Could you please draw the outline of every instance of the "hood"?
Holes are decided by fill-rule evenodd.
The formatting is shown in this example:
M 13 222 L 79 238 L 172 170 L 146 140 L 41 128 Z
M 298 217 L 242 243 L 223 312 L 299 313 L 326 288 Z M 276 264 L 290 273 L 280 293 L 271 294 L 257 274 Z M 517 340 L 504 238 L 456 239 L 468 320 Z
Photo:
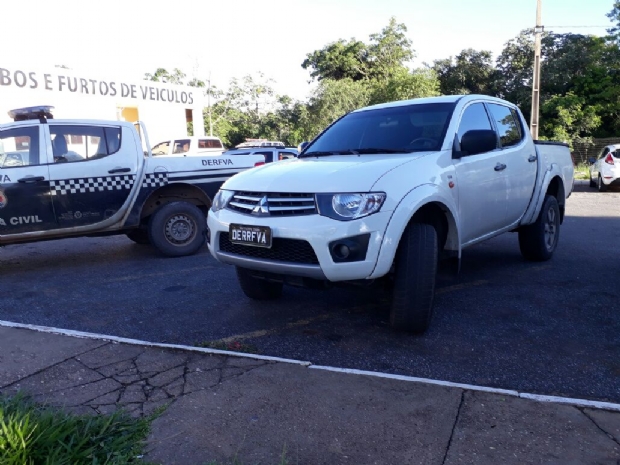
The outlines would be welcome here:
M 338 155 L 316 158 L 311 157 L 271 163 L 239 173 L 225 182 L 222 188 L 239 191 L 272 192 L 322 193 L 341 192 L 367 192 L 383 174 L 395 168 L 418 158 L 424 154 L 420 153 L 380 155 Z

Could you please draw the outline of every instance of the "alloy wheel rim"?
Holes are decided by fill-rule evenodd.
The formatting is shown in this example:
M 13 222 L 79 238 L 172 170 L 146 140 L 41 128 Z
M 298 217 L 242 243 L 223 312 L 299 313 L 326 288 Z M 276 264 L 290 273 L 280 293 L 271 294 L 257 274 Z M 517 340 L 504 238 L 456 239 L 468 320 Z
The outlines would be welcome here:
M 544 226 L 544 237 L 545 245 L 548 251 L 552 251 L 555 245 L 556 240 L 557 236 L 557 216 L 556 212 L 554 208 L 549 208 L 547 212 L 546 219 Z

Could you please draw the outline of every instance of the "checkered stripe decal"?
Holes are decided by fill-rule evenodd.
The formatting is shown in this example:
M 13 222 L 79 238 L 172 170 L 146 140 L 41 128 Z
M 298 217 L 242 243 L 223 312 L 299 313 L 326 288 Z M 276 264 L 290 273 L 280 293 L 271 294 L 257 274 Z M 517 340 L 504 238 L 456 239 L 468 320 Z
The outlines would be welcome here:
M 97 177 L 60 180 L 54 180 L 50 182 L 51 191 L 52 195 L 63 195 L 81 193 L 110 191 L 115 190 L 130 190 L 134 183 L 135 175 L 117 175 L 119 176 Z
M 143 188 L 149 187 L 153 188 L 160 187 L 164 186 L 168 184 L 168 172 L 158 172 L 156 173 L 150 173 L 146 174 L 142 184 Z

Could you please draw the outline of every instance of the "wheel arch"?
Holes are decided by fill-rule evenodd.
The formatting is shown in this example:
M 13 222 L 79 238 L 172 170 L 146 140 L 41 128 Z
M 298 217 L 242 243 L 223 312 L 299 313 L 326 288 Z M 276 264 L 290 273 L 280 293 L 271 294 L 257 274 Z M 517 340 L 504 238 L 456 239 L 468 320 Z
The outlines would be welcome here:
M 167 204 L 178 201 L 185 201 L 194 205 L 201 209 L 206 216 L 211 205 L 212 200 L 202 189 L 190 184 L 178 183 L 174 183 L 161 187 L 150 193 L 142 205 L 140 212 L 140 221 L 143 222 L 149 218 L 157 209 Z
M 388 273 L 392 267 L 398 246 L 406 227 L 412 222 L 419 222 L 433 225 L 438 232 L 440 248 L 447 254 L 460 258 L 461 250 L 459 225 L 456 207 L 452 198 L 442 195 L 437 186 L 433 185 L 424 185 L 413 190 L 400 202 L 394 212 L 386 229 L 375 268 L 369 278 L 378 278 Z

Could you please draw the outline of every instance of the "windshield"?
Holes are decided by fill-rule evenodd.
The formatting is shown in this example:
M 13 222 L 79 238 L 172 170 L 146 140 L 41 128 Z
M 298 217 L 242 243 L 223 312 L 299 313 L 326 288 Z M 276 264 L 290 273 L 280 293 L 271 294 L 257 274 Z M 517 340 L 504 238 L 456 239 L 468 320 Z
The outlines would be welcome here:
M 417 151 L 432 151 L 440 149 L 453 111 L 456 103 L 431 103 L 427 104 L 417 104 L 350 113 L 339 120 L 326 130 L 305 152 L 303 156 L 318 156 L 336 154 L 396 153 L 407 153 Z

